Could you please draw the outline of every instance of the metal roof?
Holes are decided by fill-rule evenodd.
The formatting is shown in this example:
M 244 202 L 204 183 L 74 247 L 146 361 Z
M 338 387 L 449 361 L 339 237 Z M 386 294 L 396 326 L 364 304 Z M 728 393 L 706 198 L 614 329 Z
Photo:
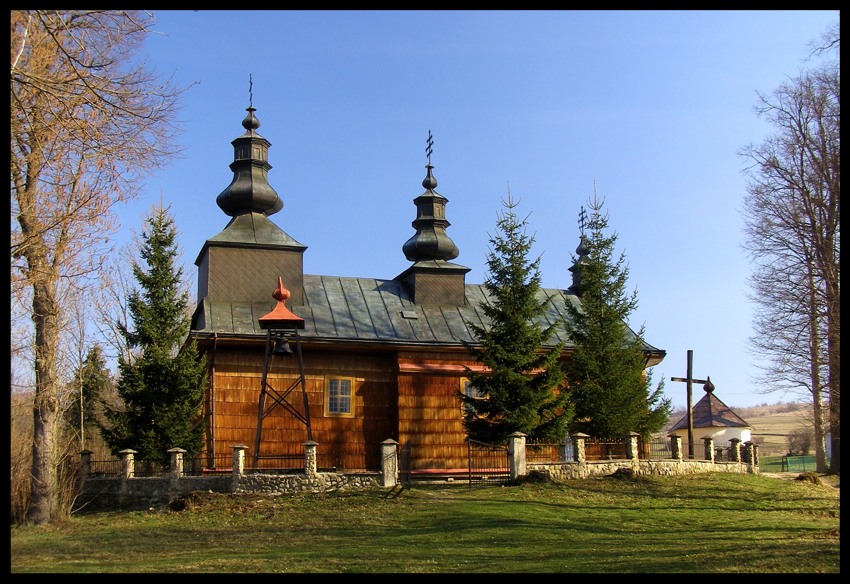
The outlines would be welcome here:
M 372 343 L 431 346 L 462 346 L 463 342 L 475 342 L 466 322 L 485 327 L 489 321 L 479 305 L 490 300 L 485 285 L 465 284 L 466 306 L 414 304 L 401 282 L 394 280 L 304 274 L 303 305 L 287 306 L 294 314 L 304 319 L 304 329 L 298 334 L 303 341 L 332 341 L 338 343 Z M 275 301 L 254 304 L 203 299 L 198 306 L 192 321 L 193 336 L 211 334 L 246 337 L 265 336 L 268 332 L 260 327 L 259 319 L 275 308 Z M 565 302 L 580 303 L 575 295 L 564 290 L 543 288 L 538 291 L 539 301 L 553 297 L 539 323 L 544 327 L 568 318 Z M 572 346 L 565 329 L 561 326 L 556 328 L 547 347 L 567 339 L 567 347 Z M 646 344 L 645 348 L 663 358 L 666 352 Z

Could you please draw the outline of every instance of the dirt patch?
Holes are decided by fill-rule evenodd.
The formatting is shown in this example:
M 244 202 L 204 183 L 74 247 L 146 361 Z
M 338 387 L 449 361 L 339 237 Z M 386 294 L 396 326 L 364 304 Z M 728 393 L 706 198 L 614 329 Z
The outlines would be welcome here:
M 763 472 L 760 475 L 768 477 L 786 480 L 802 480 L 800 477 L 804 475 L 810 475 L 816 473 L 784 472 L 775 473 Z M 818 474 L 819 484 L 836 488 L 840 488 L 840 475 Z

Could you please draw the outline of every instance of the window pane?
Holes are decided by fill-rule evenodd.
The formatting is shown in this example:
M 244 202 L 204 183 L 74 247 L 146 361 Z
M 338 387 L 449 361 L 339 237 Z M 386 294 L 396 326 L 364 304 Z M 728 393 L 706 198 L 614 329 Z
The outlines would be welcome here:
M 470 398 L 479 399 L 484 397 L 484 393 L 474 386 L 468 379 L 463 379 L 463 391 L 466 396 Z M 473 405 L 465 403 L 464 406 L 465 411 L 469 412 L 474 410 Z
M 351 410 L 351 384 L 349 379 L 329 379 L 328 398 L 328 410 L 330 413 L 343 414 L 348 414 Z
M 464 392 L 468 397 L 475 398 L 480 398 L 484 397 L 483 392 L 474 386 L 472 384 L 469 380 L 464 380 Z

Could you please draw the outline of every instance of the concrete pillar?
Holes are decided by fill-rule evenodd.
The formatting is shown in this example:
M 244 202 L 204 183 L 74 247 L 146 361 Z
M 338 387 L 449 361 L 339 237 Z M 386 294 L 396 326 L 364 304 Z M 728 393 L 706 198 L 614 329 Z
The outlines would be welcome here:
M 134 477 L 134 456 L 137 452 L 131 449 L 125 449 L 119 452 L 121 459 L 122 478 L 126 479 Z
M 639 455 L 638 440 L 641 435 L 635 432 L 632 432 L 627 435 L 626 440 L 626 447 L 627 445 L 626 455 L 627 459 L 629 459 L 634 463 L 638 463 Z
M 759 468 L 758 445 L 752 441 L 743 443 L 746 448 L 748 468 L 748 473 L 759 473 Z
M 397 485 L 398 481 L 398 442 L 391 439 L 387 439 L 381 443 L 381 459 L 382 483 L 384 487 L 393 487 Z
M 514 432 L 508 438 L 508 454 L 511 480 L 514 480 L 527 474 L 526 450 L 526 434 L 519 432 Z
M 317 449 L 318 443 L 314 441 L 308 441 L 304 443 L 305 449 L 305 475 L 310 478 L 316 477 L 318 473 L 317 470 Z
M 248 446 L 242 444 L 232 445 L 233 452 L 232 473 L 235 477 L 240 477 L 244 475 L 245 453 L 248 447 Z
M 713 437 L 707 436 L 702 438 L 704 445 L 704 459 L 713 463 L 715 461 L 714 442 Z
M 741 440 L 738 438 L 733 438 L 729 440 L 731 444 L 730 460 L 736 462 L 741 462 Z
M 671 453 L 673 458 L 681 462 L 683 457 L 682 448 L 682 436 L 675 434 L 669 435 L 671 442 Z
M 121 459 L 121 476 L 119 490 L 119 495 L 126 495 L 129 490 L 128 480 L 134 476 L 134 455 L 137 451 L 130 449 L 126 449 L 119 452 Z
M 180 479 L 183 475 L 183 455 L 185 454 L 186 450 L 179 448 L 173 448 L 168 450 L 170 457 L 170 477 L 173 479 Z
M 232 445 L 233 453 L 231 483 L 231 492 L 236 492 L 238 488 L 240 480 L 244 475 L 245 452 L 249 446 L 242 444 Z
M 574 451 L 574 456 L 575 462 L 584 463 L 586 462 L 585 441 L 590 436 L 580 432 L 569 435 L 573 439 Z

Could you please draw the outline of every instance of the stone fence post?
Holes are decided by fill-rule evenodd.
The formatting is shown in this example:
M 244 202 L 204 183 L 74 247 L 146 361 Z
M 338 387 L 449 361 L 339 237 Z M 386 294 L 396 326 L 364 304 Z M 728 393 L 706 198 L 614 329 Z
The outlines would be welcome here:
M 710 462 L 715 462 L 714 440 L 712 436 L 707 436 L 702 438 L 704 445 L 704 459 Z
M 172 480 L 181 478 L 183 475 L 183 461 L 186 450 L 179 448 L 172 448 L 167 451 L 170 455 L 170 477 Z
M 746 449 L 746 453 L 745 457 L 748 464 L 748 473 L 759 473 L 758 445 L 752 441 L 744 442 Z
M 633 463 L 637 463 L 639 458 L 638 438 L 640 437 L 640 434 L 635 432 L 631 432 L 627 435 L 626 448 L 626 458 L 631 460 Z
M 121 458 L 121 471 L 122 471 L 119 489 L 119 493 L 122 495 L 126 495 L 129 490 L 128 480 L 134 476 L 134 455 L 136 451 L 129 449 L 125 449 L 119 452 Z
M 730 460 L 736 462 L 741 462 L 741 440 L 738 438 L 733 438 L 729 440 L 731 444 Z
M 526 445 L 526 434 L 519 432 L 515 432 L 508 436 L 508 454 L 510 470 L 510 479 L 514 480 L 527 474 Z
M 245 452 L 247 450 L 248 446 L 242 444 L 232 445 L 233 453 L 231 483 L 231 491 L 235 492 L 238 487 L 240 479 L 244 476 Z
M 317 449 L 318 443 L 314 441 L 310 440 L 304 443 L 305 449 L 305 474 L 308 478 L 312 478 L 316 477 L 318 473 L 317 468 Z
M 173 498 L 180 493 L 180 480 L 183 475 L 183 466 L 185 450 L 177 447 L 167 450 L 170 455 L 169 491 L 169 496 Z
M 120 451 L 121 461 L 122 479 L 125 480 L 134 476 L 134 456 L 137 452 L 131 449 L 125 449 Z
M 671 452 L 672 458 L 677 460 L 681 462 L 683 457 L 682 448 L 682 437 L 677 434 L 670 434 L 669 437 L 671 440 Z
M 569 435 L 573 439 L 574 449 L 574 461 L 580 463 L 585 463 L 586 461 L 585 440 L 590 436 L 580 432 Z
M 729 441 L 732 445 L 729 449 L 729 460 L 736 462 L 741 462 L 741 438 L 733 438 Z
M 398 457 L 397 452 L 398 442 L 391 439 L 387 439 L 381 443 L 381 459 L 382 483 L 384 487 L 393 487 L 397 485 L 398 479 Z

